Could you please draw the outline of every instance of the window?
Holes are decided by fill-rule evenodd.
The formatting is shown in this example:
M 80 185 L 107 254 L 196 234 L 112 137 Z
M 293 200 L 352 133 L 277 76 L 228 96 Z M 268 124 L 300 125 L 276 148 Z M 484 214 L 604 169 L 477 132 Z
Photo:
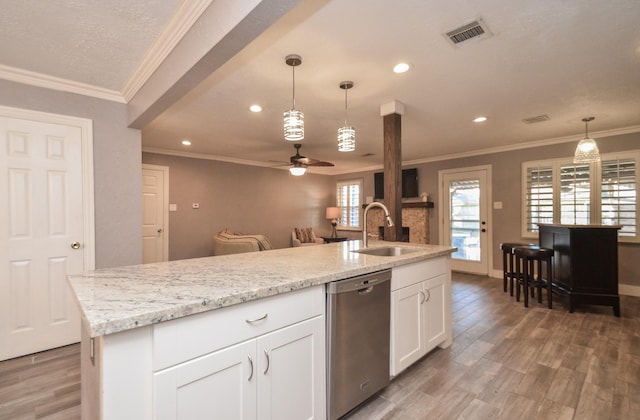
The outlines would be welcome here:
M 524 237 L 536 237 L 539 223 L 623 225 L 619 233 L 621 242 L 640 242 L 640 236 L 637 231 L 638 219 L 637 204 L 640 151 L 601 155 L 602 160 L 601 164 L 573 164 L 573 158 L 523 163 L 523 214 L 522 233 Z
M 358 180 L 351 180 L 341 181 L 337 183 L 336 197 L 337 205 L 341 210 L 341 216 L 338 222 L 338 228 L 345 230 L 360 230 L 361 199 L 362 189 L 362 179 Z

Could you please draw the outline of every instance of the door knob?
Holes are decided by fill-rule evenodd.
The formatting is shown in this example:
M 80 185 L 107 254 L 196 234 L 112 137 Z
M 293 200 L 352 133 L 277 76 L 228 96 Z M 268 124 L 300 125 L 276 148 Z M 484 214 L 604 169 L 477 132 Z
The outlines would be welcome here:
M 74 249 L 79 249 L 80 247 L 80 243 L 78 242 L 72 242 L 71 244 L 71 248 Z
M 162 228 L 161 228 L 157 230 L 157 233 L 162 233 L 163 229 L 162 231 Z

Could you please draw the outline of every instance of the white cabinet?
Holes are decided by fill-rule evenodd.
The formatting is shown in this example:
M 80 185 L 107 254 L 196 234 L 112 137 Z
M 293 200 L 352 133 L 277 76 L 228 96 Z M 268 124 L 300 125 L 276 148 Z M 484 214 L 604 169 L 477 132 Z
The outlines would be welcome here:
M 448 347 L 451 343 L 451 286 L 450 263 L 449 257 L 441 257 L 395 268 L 392 270 L 391 329 L 390 374 L 395 376 L 437 346 Z
M 318 393 L 324 393 L 323 371 L 324 367 L 324 353 L 322 336 L 324 332 L 324 321 L 322 317 L 317 317 L 206 355 L 162 371 L 155 375 L 156 403 L 155 415 L 158 420 L 191 419 L 211 417 L 229 419 L 301 419 L 324 418 L 324 398 L 318 398 Z
M 82 364 L 83 386 L 83 418 L 104 420 L 117 419 L 151 420 L 156 419 L 324 419 L 326 410 L 325 333 L 325 297 L 324 284 L 152 325 L 104 336 L 93 340 L 84 335 Z

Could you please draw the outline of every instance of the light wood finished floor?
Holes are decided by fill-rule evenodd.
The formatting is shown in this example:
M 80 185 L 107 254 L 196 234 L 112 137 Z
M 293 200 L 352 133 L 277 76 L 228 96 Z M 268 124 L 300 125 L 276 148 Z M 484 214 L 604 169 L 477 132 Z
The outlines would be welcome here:
M 349 416 L 349 420 L 372 419 L 531 419 L 570 420 L 640 419 L 640 298 L 621 296 L 621 318 L 614 317 L 611 307 L 593 306 L 580 307 L 572 314 L 568 313 L 566 304 L 557 298 L 552 311 L 534 301 L 526 308 L 502 290 L 502 280 L 455 273 L 453 277 L 453 345 L 447 349 L 436 349 L 399 376 L 382 392 Z
M 553 311 L 532 301 L 528 309 L 501 291 L 503 280 L 453 273 L 453 344 L 448 350 L 437 349 L 397 377 L 385 390 L 348 416 L 348 420 L 373 419 L 554 419 L 640 419 L 640 298 L 621 296 L 621 318 L 615 318 L 610 307 L 582 306 L 569 315 L 563 302 L 556 299 Z M 0 363 L 0 420 L 45 419 L 80 419 L 80 374 L 79 345 L 73 345 Z

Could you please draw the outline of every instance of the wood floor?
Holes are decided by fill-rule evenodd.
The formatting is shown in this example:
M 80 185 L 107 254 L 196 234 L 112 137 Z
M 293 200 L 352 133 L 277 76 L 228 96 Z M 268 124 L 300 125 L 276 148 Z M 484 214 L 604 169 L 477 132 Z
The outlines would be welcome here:
M 399 376 L 377 396 L 348 416 L 349 420 L 370 419 L 525 419 L 575 420 L 640 419 L 640 298 L 621 296 L 621 318 L 614 317 L 611 307 L 591 306 L 580 307 L 570 315 L 563 300 L 555 299 L 553 311 L 534 301 L 526 308 L 502 290 L 502 280 L 455 273 L 453 277 L 453 345 L 447 349 L 436 349 Z
M 503 280 L 453 273 L 453 346 L 435 350 L 395 379 L 385 390 L 348 416 L 348 420 L 373 419 L 560 419 L 640 419 L 640 298 L 621 296 L 621 318 L 615 318 L 610 307 L 581 306 L 571 315 L 561 300 L 556 299 L 553 311 L 532 301 L 528 309 L 501 291 Z M 45 419 L 80 419 L 80 368 L 79 345 L 73 345 L 0 363 L 0 420 Z

